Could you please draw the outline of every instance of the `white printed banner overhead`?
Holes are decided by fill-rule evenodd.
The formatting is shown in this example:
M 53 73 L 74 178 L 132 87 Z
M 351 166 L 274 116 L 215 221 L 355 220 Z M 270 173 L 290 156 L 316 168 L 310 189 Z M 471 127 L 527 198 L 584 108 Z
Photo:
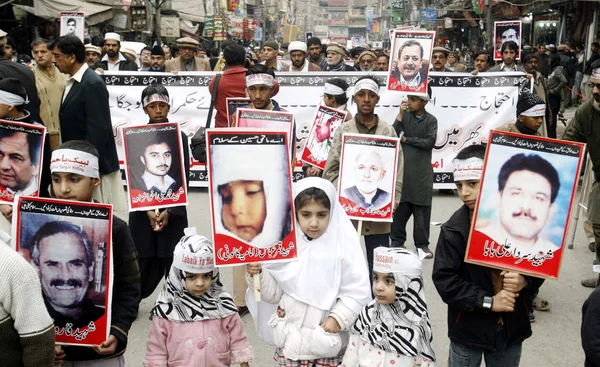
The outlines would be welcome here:
M 438 118 L 438 135 L 433 152 L 432 164 L 434 168 L 434 189 L 453 188 L 452 161 L 457 151 L 471 144 L 485 142 L 493 128 L 515 121 L 519 86 L 527 82 L 524 73 L 483 73 L 476 76 L 466 73 L 442 73 L 430 72 L 431 100 L 425 109 Z M 210 95 L 207 86 L 215 72 L 182 72 L 176 75 L 168 73 L 124 72 L 105 72 L 103 76 L 108 89 L 112 123 L 120 161 L 123 166 L 123 144 L 120 128 L 147 124 L 149 120 L 142 107 L 141 94 L 145 87 L 152 84 L 162 84 L 169 90 L 171 108 L 168 121 L 179 123 L 182 131 L 191 138 L 197 129 L 205 125 L 210 103 Z M 330 78 L 342 78 L 352 85 L 363 73 L 343 73 L 322 72 L 318 73 L 276 73 L 280 87 L 279 93 L 273 97 L 282 108 L 295 114 L 296 134 L 294 145 L 298 162 L 294 179 L 302 177 L 300 158 L 318 107 L 323 103 L 323 85 Z M 404 93 L 391 91 L 381 88 L 381 97 L 375 111 L 382 120 L 393 125 Z M 205 165 L 193 160 L 190 172 L 190 187 L 208 187 Z M 376 72 L 382 86 L 386 84 L 386 72 Z M 356 106 L 349 101 L 348 108 L 351 113 L 356 114 Z

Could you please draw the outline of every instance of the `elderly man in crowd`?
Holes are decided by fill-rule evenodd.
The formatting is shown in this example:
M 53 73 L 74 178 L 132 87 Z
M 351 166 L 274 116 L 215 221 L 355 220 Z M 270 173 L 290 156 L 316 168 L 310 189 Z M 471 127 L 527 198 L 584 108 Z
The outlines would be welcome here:
M 451 52 L 448 54 L 447 63 L 445 64 L 445 68 L 451 71 L 458 72 L 466 72 L 466 66 L 463 64 L 459 63 L 459 57 L 457 53 L 455 52 Z
M 300 41 L 294 41 L 289 44 L 288 48 L 291 61 L 291 65 L 285 65 L 281 71 L 306 72 L 317 72 L 322 70 L 319 66 L 310 62 L 306 59 L 307 53 L 307 47 L 305 43 Z
M 373 51 L 367 50 L 365 51 L 364 51 L 359 55 L 357 59 L 360 66 L 360 70 L 363 71 L 367 72 L 374 71 L 376 70 L 376 66 L 377 56 Z
M 323 71 L 356 71 L 356 69 L 349 65 L 345 64 L 344 59 L 346 55 L 346 50 L 342 45 L 335 43 L 331 43 L 327 45 L 327 68 Z
M 102 50 L 100 47 L 92 45 L 93 44 L 86 44 L 85 47 L 85 61 L 88 65 L 88 66 L 93 68 L 93 67 L 101 56 L 102 56 Z
M 132 60 L 124 55 L 121 51 L 121 38 L 119 34 L 111 32 L 105 33 L 104 46 L 106 49 L 106 53 L 103 58 L 94 65 L 94 69 L 100 69 L 110 71 L 137 71 L 138 69 L 137 64 Z
M 198 41 L 190 37 L 185 37 L 177 40 L 177 47 L 178 47 L 180 56 L 165 62 L 165 68 L 166 72 L 193 71 L 210 71 L 210 64 L 208 60 L 195 56 L 200 45 Z
M 434 47 L 432 53 L 432 58 L 430 62 L 432 71 L 441 72 L 448 72 L 452 71 L 445 67 L 449 51 L 443 47 Z
M 282 71 L 285 65 L 276 57 L 278 56 L 279 44 L 274 40 L 270 40 L 265 42 L 262 47 L 260 51 L 261 64 L 266 65 L 270 69 L 274 71 Z

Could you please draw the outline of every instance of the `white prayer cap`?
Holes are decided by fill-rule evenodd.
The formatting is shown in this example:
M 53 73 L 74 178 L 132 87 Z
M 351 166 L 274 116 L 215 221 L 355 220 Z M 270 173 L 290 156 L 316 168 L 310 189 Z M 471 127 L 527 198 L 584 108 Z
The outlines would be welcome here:
M 121 50 L 120 51 L 128 56 L 134 61 L 137 59 L 137 55 L 135 51 L 129 48 L 121 48 Z
M 299 41 L 294 41 L 290 43 L 288 47 L 288 52 L 290 53 L 294 51 L 301 51 L 305 53 L 307 53 L 307 47 L 306 43 Z
M 107 32 L 105 35 L 105 40 L 114 40 L 118 42 L 121 42 L 121 38 L 120 35 L 114 32 Z

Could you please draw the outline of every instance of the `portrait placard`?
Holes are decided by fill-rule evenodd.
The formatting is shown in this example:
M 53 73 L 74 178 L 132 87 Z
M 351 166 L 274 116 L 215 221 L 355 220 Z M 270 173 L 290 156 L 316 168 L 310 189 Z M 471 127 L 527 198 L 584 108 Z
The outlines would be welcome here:
M 188 199 L 185 172 L 185 166 L 184 157 L 180 131 L 178 123 L 163 123 L 123 128 L 123 141 L 128 192 L 129 211 L 149 210 L 174 206 L 187 205 Z
M 517 51 L 515 59 L 520 61 L 521 55 L 521 39 L 522 21 L 499 21 L 494 23 L 494 60 L 502 60 L 501 48 L 504 43 L 510 41 L 516 42 L 517 46 Z
M 395 186 L 397 174 L 397 164 L 399 145 L 399 139 L 382 136 L 357 134 L 344 134 L 342 138 L 342 146 L 340 162 L 340 170 L 338 186 L 338 199 L 350 219 L 386 222 L 392 222 L 395 196 Z
M 35 125 L 13 121 L 0 120 L 0 163 L 2 167 L 0 171 L 0 203 L 8 204 L 12 204 L 16 196 L 20 195 L 25 196 L 38 196 L 43 162 L 43 150 L 46 132 L 46 128 L 40 125 Z
M 209 176 L 209 190 L 215 260 L 215 266 L 236 265 L 245 263 L 290 260 L 297 257 L 295 221 L 288 139 L 288 132 L 275 130 L 239 129 L 207 129 L 207 144 Z
M 436 32 L 432 31 L 395 30 L 393 35 L 388 76 L 387 90 L 404 92 L 409 93 L 427 93 L 429 68 Z
M 318 107 L 315 118 L 302 153 L 301 160 L 307 163 L 323 170 L 325 166 L 329 151 L 331 147 L 334 134 L 336 130 L 346 119 L 347 111 L 338 110 L 322 105 Z
M 294 114 L 289 112 L 264 110 L 260 110 L 244 108 L 237 108 L 234 127 L 256 129 L 256 128 L 282 131 L 286 131 L 288 134 L 289 144 L 292 145 L 292 140 L 294 124 Z
M 12 229 L 17 251 L 35 268 L 41 281 L 42 294 L 48 311 L 54 322 L 56 344 L 90 346 L 98 345 L 107 340 L 110 335 L 113 273 L 112 252 L 112 205 L 21 196 L 14 203 L 13 225 Z
M 227 116 L 228 126 L 233 126 L 234 117 L 238 108 L 248 108 L 252 101 L 248 98 L 235 98 L 226 98 L 227 110 Z
M 559 272 L 584 149 L 584 144 L 493 130 L 490 134 L 479 193 L 465 257 L 465 262 L 517 272 L 543 278 L 558 279 Z
M 85 16 L 83 12 L 60 12 L 60 36 L 77 36 L 84 43 L 85 20 Z

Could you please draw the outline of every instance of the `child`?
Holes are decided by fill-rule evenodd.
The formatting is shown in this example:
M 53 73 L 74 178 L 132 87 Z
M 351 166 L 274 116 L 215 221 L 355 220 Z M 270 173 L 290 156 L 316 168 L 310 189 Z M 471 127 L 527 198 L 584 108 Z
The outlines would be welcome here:
M 449 367 L 480 366 L 483 357 L 487 366 L 518 367 L 521 355 L 522 342 L 532 334 L 526 302 L 523 299 L 528 297 L 530 293 L 537 292 L 543 280 L 507 271 L 502 271 L 482 266 L 464 263 L 468 237 L 479 191 L 485 153 L 485 145 L 471 145 L 461 150 L 454 160 L 454 178 L 459 196 L 464 204 L 442 227 L 436 250 L 432 278 L 438 292 L 444 302 L 448 304 L 448 333 L 450 340 Z
M 91 366 L 125 366 L 124 352 L 127 344 L 129 328 L 137 316 L 140 299 L 140 277 L 137 258 L 137 253 L 127 223 L 113 215 L 112 240 L 114 275 L 110 335 L 106 341 L 99 345 L 92 348 L 71 346 L 66 346 L 56 350 L 55 362 L 63 361 L 62 367 L 75 367 L 80 365 Z M 94 190 L 100 185 L 100 180 L 98 157 L 98 151 L 90 142 L 73 140 L 60 145 L 52 154 L 52 162 L 57 161 L 50 165 L 53 193 L 56 198 L 86 202 L 92 202 Z M 89 161 L 89 165 L 77 163 Z
M 219 272 L 213 263 L 213 247 L 207 238 L 193 233 L 194 229 L 185 229 L 186 234 L 175 247 L 172 265 L 167 279 L 152 311 L 153 319 L 148 338 L 147 352 L 144 367 L 173 366 L 198 366 L 217 367 L 239 364 L 243 367 L 248 367 L 248 363 L 253 357 L 253 350 L 246 338 L 241 319 L 237 313 L 237 309 L 230 295 L 226 293 L 219 279 Z
M 253 304 L 253 297 L 246 298 L 259 332 L 267 326 L 276 348 L 275 359 L 278 366 L 339 366 L 348 338 L 348 330 L 356 319 L 362 307 L 368 303 L 370 296 L 368 273 L 356 231 L 337 200 L 335 188 L 329 181 L 311 176 L 296 183 L 295 204 L 298 228 L 298 260 L 285 263 L 273 263 L 262 266 L 258 264 L 247 264 L 248 275 L 260 274 L 260 289 L 263 302 L 258 305 Z M 278 306 L 275 312 L 270 313 L 270 320 L 262 319 L 259 307 L 265 307 L 264 302 Z M 252 287 L 252 277 L 247 277 L 248 284 Z
M 359 317 L 351 331 L 350 342 L 342 363 L 343 367 L 373 366 L 386 367 L 433 367 L 435 358 L 431 343 L 433 337 L 425 298 L 421 258 L 407 249 L 378 247 L 374 252 L 373 291 L 376 298 L 363 308 Z

